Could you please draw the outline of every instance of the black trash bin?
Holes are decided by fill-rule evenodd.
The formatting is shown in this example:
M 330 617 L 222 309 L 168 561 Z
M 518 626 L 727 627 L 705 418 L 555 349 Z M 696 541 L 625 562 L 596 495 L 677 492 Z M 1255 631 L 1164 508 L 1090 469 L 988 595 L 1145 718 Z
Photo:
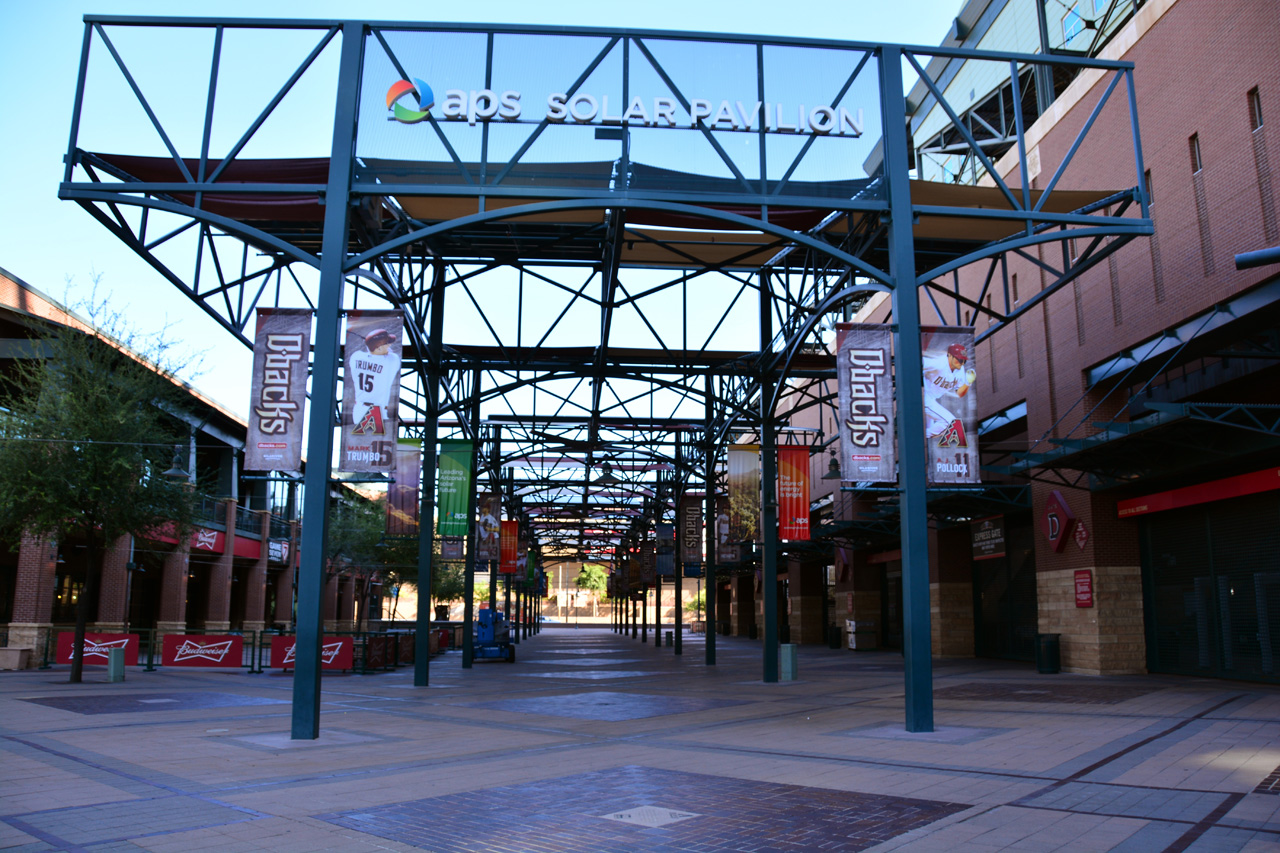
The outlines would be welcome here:
M 831 649 L 840 649 L 842 646 L 842 641 L 843 637 L 841 628 L 837 625 L 831 624 L 827 626 L 828 646 Z
M 1036 636 L 1035 656 L 1037 671 L 1044 674 L 1055 674 L 1060 672 L 1061 666 L 1060 643 L 1060 634 L 1054 633 L 1041 633 Z

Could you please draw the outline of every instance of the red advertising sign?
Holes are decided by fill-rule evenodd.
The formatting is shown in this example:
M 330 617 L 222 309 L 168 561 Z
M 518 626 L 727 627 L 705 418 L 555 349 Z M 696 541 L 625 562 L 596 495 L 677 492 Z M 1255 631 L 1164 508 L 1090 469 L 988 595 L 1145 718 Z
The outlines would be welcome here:
M 807 541 L 810 537 L 809 523 L 810 517 L 809 448 L 803 445 L 778 447 L 778 513 L 779 537 L 784 540 Z
M 162 646 L 162 665 L 169 666 L 211 667 L 240 667 L 243 663 L 243 639 L 239 636 L 213 635 L 186 635 L 170 634 L 164 636 Z
M 1263 470 L 1132 499 L 1122 500 L 1117 505 L 1118 518 L 1124 518 L 1273 490 L 1280 489 L 1280 467 Z
M 202 551 L 212 553 L 223 553 L 225 549 L 226 536 L 224 532 L 206 528 L 196 527 L 192 532 L 190 539 L 190 546 L 193 551 Z
M 324 637 L 322 641 L 321 654 L 321 668 L 325 670 L 345 670 L 353 668 L 353 639 L 349 637 Z M 272 638 L 270 666 L 274 668 L 293 669 L 295 665 L 296 636 L 277 636 Z
M 87 665 L 108 665 L 108 651 L 113 648 L 123 648 L 125 655 L 125 664 L 129 666 L 138 666 L 139 650 L 139 634 L 111 634 L 85 632 L 83 663 Z M 74 632 L 65 631 L 58 634 L 57 651 L 57 663 L 71 663 L 74 644 Z
M 499 574 L 516 574 L 518 569 L 519 551 L 519 524 L 517 520 L 503 520 L 501 524 Z
M 1074 575 L 1075 594 L 1076 608 L 1088 608 L 1094 606 L 1092 574 L 1091 570 L 1075 570 Z

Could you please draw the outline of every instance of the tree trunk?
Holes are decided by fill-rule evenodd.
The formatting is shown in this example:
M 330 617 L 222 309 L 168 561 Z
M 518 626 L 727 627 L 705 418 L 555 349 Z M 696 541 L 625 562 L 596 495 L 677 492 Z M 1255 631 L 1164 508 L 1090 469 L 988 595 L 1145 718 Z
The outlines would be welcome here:
M 89 604 L 97 598 L 97 575 L 96 569 L 98 549 L 96 536 L 91 534 L 88 538 L 88 550 L 83 591 L 77 603 L 76 622 L 73 644 L 70 683 L 82 683 L 85 637 Z

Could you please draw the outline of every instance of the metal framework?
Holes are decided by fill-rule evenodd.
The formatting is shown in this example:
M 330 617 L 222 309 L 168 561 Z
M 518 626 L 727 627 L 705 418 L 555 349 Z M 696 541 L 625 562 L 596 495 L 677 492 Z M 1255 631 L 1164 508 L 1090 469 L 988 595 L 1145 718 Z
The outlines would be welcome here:
M 257 307 L 310 307 L 316 310 L 293 731 L 298 739 L 318 736 L 321 546 L 336 400 L 341 314 L 349 308 L 398 307 L 407 315 L 401 418 L 424 442 L 424 482 L 433 482 L 436 439 L 453 433 L 478 439 L 475 467 L 521 519 L 543 557 L 613 563 L 624 543 L 645 537 L 686 489 L 704 493 L 711 521 L 723 446 L 745 433 L 763 445 L 764 679 L 777 681 L 776 512 L 772 451 L 797 406 L 832 405 L 825 392 L 786 397 L 798 380 L 829 380 L 835 368 L 827 327 L 876 291 L 890 293 L 899 341 L 918 341 L 921 320 L 967 326 L 979 312 L 992 317 L 990 335 L 1132 238 L 1150 233 L 1130 64 L 1089 59 L 703 33 L 348 21 L 277 21 L 88 16 L 61 198 L 78 202 L 243 345 Z M 985 153 L 990 144 L 950 106 L 924 66 L 937 56 L 986 63 L 1017 81 L 1026 67 L 1092 68 L 1108 81 L 1081 139 L 1103 109 L 1126 109 L 1133 136 L 1134 185 L 1085 191 L 1058 189 L 1082 141 L 1078 139 L 1040 190 L 1031 190 L 1019 99 L 1002 134 L 1016 152 L 1016 169 L 1005 179 Z M 896 491 L 904 565 L 908 730 L 932 730 L 925 467 L 921 442 L 906 441 Z M 987 188 L 912 182 L 902 72 L 905 59 L 955 123 L 948 140 L 995 176 Z M 208 81 L 203 94 L 166 113 L 157 107 L 122 45 L 156 44 L 176 33 L 205 49 L 170 77 Z M 86 90 L 105 76 L 136 104 L 139 127 L 160 141 L 145 153 L 116 154 L 95 143 Z M 277 118 L 308 85 L 333 105 L 327 157 L 251 157 L 257 143 L 289 148 Z M 259 45 L 286 38 L 298 57 L 248 110 L 225 109 L 220 82 L 243 74 L 254 56 L 232 49 L 250 36 Z M 1013 305 L 1003 275 L 1010 252 L 1030 258 L 1044 243 L 1063 246 L 1060 263 L 1040 260 L 1048 286 L 1033 299 Z M 411 81 L 420 121 L 392 122 L 389 83 Z M 988 264 L 987 289 L 975 300 L 960 293 L 954 274 L 979 261 Z M 902 435 L 923 434 L 920 393 L 897 398 Z M 898 379 L 921 374 L 919 347 L 896 346 Z M 543 92 L 560 95 L 564 115 L 537 115 Z M 423 536 L 422 577 L 429 577 L 432 550 Z M 432 518 L 434 495 L 425 489 L 422 518 Z M 425 652 L 415 681 L 427 683 Z M 717 570 L 708 547 L 708 585 Z

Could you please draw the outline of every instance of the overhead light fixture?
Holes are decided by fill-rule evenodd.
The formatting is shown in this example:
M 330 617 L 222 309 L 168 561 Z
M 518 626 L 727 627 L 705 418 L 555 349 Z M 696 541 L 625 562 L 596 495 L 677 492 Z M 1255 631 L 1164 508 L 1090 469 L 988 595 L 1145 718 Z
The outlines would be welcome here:
M 595 484 L 602 485 L 616 484 L 621 482 L 613 473 L 611 462 L 605 461 L 601 467 L 601 475 L 596 479 Z
M 821 477 L 825 480 L 837 480 L 841 479 L 841 475 L 840 466 L 833 448 L 830 455 L 828 472 Z
M 174 453 L 170 469 L 163 472 L 162 476 L 175 480 L 188 480 L 190 476 L 188 472 L 182 467 L 181 452 L 181 445 L 174 444 Z

